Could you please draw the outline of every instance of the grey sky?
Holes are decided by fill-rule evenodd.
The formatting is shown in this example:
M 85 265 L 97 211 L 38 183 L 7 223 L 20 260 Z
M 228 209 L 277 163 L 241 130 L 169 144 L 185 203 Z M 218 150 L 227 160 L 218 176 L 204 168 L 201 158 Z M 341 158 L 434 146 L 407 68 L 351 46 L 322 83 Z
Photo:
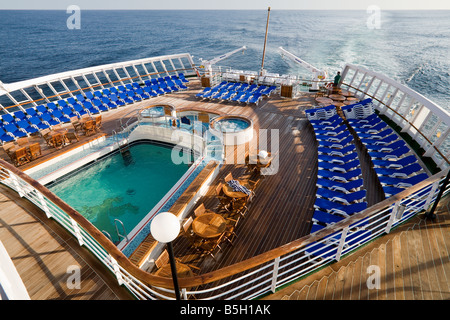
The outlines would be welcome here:
M 0 3 L 0 9 L 57 9 L 64 10 L 70 5 L 77 5 L 82 9 L 147 9 L 151 10 L 164 9 L 245 9 L 266 9 L 270 6 L 274 10 L 296 10 L 323 9 L 366 10 L 369 5 L 376 5 L 385 10 L 450 10 L 450 0 L 337 0 L 323 0 L 317 1 L 307 0 L 228 0 L 224 1 L 210 0 L 104 0 L 20 0 L 10 1 L 2 0 Z

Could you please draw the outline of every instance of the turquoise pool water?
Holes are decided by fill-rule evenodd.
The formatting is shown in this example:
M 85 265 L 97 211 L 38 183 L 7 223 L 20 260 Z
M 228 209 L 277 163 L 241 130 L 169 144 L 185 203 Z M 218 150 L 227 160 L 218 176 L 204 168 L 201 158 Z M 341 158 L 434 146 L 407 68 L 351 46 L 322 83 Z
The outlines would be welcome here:
M 79 212 L 101 231 L 109 232 L 114 242 L 120 240 L 117 235 L 114 219 L 122 221 L 128 233 L 138 224 L 175 184 L 189 168 L 189 164 L 174 164 L 171 158 L 172 148 L 164 146 L 149 144 L 138 144 L 129 148 L 131 156 L 126 161 L 120 153 L 109 156 L 66 177 L 48 186 L 49 189 Z M 120 225 L 118 230 L 122 232 Z

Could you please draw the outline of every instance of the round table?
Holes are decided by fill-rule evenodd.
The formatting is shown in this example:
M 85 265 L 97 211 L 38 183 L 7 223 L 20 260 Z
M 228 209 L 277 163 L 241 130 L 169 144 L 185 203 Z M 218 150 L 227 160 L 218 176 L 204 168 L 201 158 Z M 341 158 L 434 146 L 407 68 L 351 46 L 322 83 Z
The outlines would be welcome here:
M 330 98 L 323 97 L 319 97 L 314 100 L 317 100 L 315 101 L 319 103 L 332 104 L 333 102 L 334 101 Z
M 192 229 L 194 233 L 203 238 L 214 238 L 219 236 L 225 231 L 226 227 L 226 222 L 225 218 L 220 215 L 216 213 L 207 213 L 199 216 L 194 219 L 192 223 Z
M 347 99 L 342 95 L 334 94 L 330 94 L 332 95 L 329 95 L 329 99 L 330 98 L 337 101 L 344 101 Z
M 359 102 L 359 99 L 355 97 L 348 97 L 347 96 L 346 101 L 352 101 L 354 103 Z

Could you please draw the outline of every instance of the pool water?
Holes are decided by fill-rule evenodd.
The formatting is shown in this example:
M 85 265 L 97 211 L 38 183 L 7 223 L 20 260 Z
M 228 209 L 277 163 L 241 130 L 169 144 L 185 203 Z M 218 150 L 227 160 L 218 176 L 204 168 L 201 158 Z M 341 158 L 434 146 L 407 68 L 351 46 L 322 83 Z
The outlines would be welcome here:
M 219 120 L 218 122 L 223 133 L 224 132 L 237 132 L 242 131 L 248 128 L 250 124 L 246 121 L 242 119 L 236 118 L 226 118 L 228 119 Z
M 125 158 L 119 153 L 109 156 L 66 177 L 47 187 L 58 196 L 79 212 L 101 231 L 105 231 L 116 241 L 120 240 L 116 232 L 115 219 L 119 219 L 123 223 L 127 233 L 131 231 L 153 208 L 175 184 L 189 168 L 189 164 L 174 164 L 171 158 L 172 148 L 164 146 L 149 144 L 139 144 L 129 147 L 131 157 Z M 122 228 L 119 223 L 119 231 L 123 234 Z

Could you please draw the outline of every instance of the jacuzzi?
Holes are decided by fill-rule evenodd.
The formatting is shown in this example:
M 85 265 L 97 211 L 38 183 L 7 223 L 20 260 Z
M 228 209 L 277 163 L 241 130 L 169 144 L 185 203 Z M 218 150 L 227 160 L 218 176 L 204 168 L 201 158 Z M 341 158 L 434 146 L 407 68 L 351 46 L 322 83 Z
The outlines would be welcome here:
M 252 120 L 242 116 L 234 115 L 225 115 L 213 119 L 210 123 L 210 130 L 215 136 L 222 137 L 224 145 L 240 145 L 248 142 L 253 139 L 253 124 Z

